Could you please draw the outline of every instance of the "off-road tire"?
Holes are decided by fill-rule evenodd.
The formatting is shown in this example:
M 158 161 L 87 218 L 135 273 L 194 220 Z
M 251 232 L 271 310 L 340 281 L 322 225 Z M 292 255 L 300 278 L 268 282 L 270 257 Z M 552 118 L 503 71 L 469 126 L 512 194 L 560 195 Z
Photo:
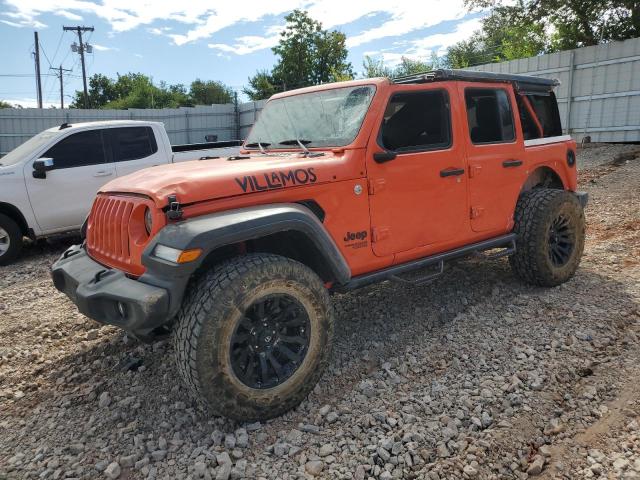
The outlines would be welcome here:
M 579 265 L 583 253 L 585 234 L 585 219 L 583 209 L 574 193 L 556 189 L 537 188 L 522 194 L 518 201 L 514 217 L 515 222 L 514 231 L 517 235 L 516 244 L 516 253 L 510 257 L 510 264 L 515 273 L 524 281 L 533 285 L 551 287 L 564 283 L 574 275 Z M 554 264 L 550 250 L 553 223 L 560 218 L 566 219 L 572 242 L 572 247 L 564 263 L 558 265 Z
M 23 243 L 23 234 L 19 226 L 12 218 L 0 213 L 0 229 L 7 233 L 8 241 L 8 249 L 0 248 L 0 266 L 8 265 L 10 263 L 18 257 L 22 249 Z M 0 241 L 5 241 L 1 237 Z
M 243 421 L 265 420 L 281 415 L 303 401 L 319 380 L 328 362 L 332 341 L 334 320 L 329 295 L 320 278 L 305 265 L 287 258 L 271 254 L 247 254 L 223 262 L 191 281 L 176 322 L 174 341 L 178 371 L 191 392 L 208 403 L 212 413 Z M 302 304 L 309 319 L 309 345 L 303 361 L 288 379 L 273 388 L 265 389 L 251 388 L 244 384 L 234 372 L 231 362 L 231 339 L 237 324 L 254 302 L 273 294 L 289 295 Z

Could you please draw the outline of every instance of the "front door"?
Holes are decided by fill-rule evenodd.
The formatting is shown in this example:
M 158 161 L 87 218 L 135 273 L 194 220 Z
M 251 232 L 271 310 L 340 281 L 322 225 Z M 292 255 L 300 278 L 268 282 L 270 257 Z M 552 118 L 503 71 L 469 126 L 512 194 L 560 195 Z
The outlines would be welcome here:
M 521 129 L 515 122 L 514 108 L 515 100 L 511 87 L 499 84 L 494 87 L 479 87 L 472 83 L 459 83 L 459 96 L 465 99 L 467 123 L 465 121 L 467 158 L 469 166 L 470 212 L 472 229 L 476 232 L 485 232 L 489 235 L 505 233 L 511 229 L 513 224 L 513 214 L 520 190 L 526 179 L 527 174 L 524 156 L 524 146 L 521 140 Z
M 367 170 L 369 185 L 373 248 L 375 255 L 382 256 L 402 252 L 423 246 L 445 242 L 465 234 L 468 227 L 467 180 L 465 158 L 458 135 L 452 134 L 455 130 L 452 119 L 457 117 L 457 90 L 448 86 L 435 84 L 402 86 L 390 96 L 378 131 L 375 138 L 370 139 L 367 155 Z M 374 153 L 388 151 L 396 153 L 395 159 L 381 163 L 374 159 Z
M 33 162 L 26 163 L 24 172 L 30 202 L 40 229 L 44 232 L 59 231 L 67 229 L 72 230 L 81 226 L 89 211 L 97 191 L 106 183 L 115 177 L 115 169 L 112 163 L 107 161 L 101 129 L 74 133 L 62 139 L 39 157 L 42 158 L 52 158 L 54 162 L 54 169 L 46 172 L 46 178 L 33 178 Z

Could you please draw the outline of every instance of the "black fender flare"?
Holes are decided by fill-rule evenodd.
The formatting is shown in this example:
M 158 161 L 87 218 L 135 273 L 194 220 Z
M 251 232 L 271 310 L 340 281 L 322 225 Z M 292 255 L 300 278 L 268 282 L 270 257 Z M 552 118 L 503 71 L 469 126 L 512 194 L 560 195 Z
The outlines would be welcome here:
M 262 205 L 225 211 L 197 217 L 170 224 L 161 229 L 144 250 L 142 262 L 147 268 L 147 274 L 190 276 L 200 265 L 210 252 L 221 247 L 249 240 L 256 239 L 279 232 L 292 231 L 300 232 L 310 239 L 323 256 L 337 283 L 346 284 L 351 278 L 350 268 L 332 238 L 318 218 L 305 206 L 292 203 Z M 181 250 L 200 248 L 204 251 L 197 260 L 180 266 L 166 262 L 153 256 L 153 251 L 157 243 Z

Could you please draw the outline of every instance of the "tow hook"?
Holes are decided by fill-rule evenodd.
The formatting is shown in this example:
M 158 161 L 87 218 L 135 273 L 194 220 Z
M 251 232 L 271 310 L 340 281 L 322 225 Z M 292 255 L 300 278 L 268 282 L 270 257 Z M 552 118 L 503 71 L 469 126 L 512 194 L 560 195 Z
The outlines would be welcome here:
M 170 195 L 168 198 L 168 208 L 166 212 L 166 215 L 169 220 L 178 220 L 182 217 L 183 213 L 181 206 L 177 199 L 176 195 Z

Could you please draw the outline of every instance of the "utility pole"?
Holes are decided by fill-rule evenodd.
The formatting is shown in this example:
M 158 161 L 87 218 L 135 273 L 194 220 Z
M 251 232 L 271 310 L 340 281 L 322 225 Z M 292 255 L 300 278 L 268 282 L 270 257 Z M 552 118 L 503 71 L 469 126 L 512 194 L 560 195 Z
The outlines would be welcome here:
M 74 31 L 77 33 L 79 41 L 79 45 L 74 47 L 74 45 L 71 45 L 72 51 L 80 53 L 81 58 L 82 72 L 84 92 L 84 108 L 87 109 L 88 107 L 88 93 L 86 75 L 85 60 L 84 55 L 85 51 L 91 53 L 92 49 L 89 44 L 83 43 L 82 36 L 82 32 L 89 31 L 93 32 L 95 27 L 75 26 L 63 26 L 63 31 Z
M 50 67 L 50 69 L 57 71 L 56 75 L 58 76 L 60 84 L 60 108 L 64 110 L 64 98 L 63 77 L 63 72 L 72 72 L 72 70 L 70 69 L 63 69 L 61 65 L 60 64 L 59 68 Z
M 34 35 L 35 48 L 34 55 L 36 75 L 37 96 L 37 100 L 38 108 L 43 108 L 42 89 L 41 81 L 40 64 L 39 47 L 39 43 L 38 32 L 35 30 Z

